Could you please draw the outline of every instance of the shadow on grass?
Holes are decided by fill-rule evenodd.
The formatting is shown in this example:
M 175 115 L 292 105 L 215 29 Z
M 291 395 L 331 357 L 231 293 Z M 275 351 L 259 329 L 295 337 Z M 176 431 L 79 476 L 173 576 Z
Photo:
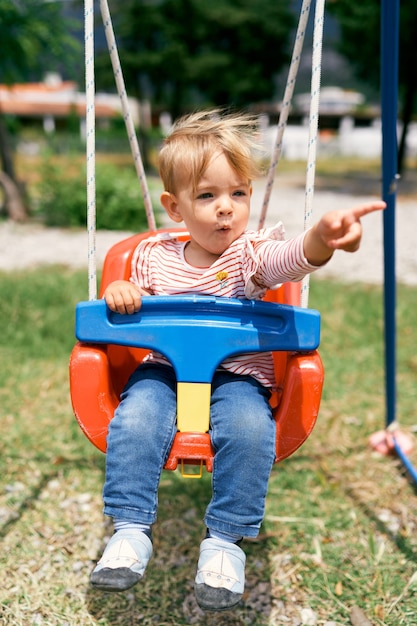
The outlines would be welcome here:
M 379 532 L 384 534 L 398 551 L 410 562 L 417 563 L 417 547 L 414 533 L 410 533 L 408 537 L 401 532 L 392 530 L 389 523 L 383 520 L 378 512 L 381 508 L 388 507 L 395 510 L 395 505 L 401 504 L 403 506 L 401 514 L 402 518 L 402 524 L 407 525 L 407 517 L 411 517 L 414 525 L 414 517 L 412 509 L 403 505 L 403 497 L 398 495 L 397 502 L 392 496 L 389 502 L 381 498 L 382 502 L 368 501 L 365 494 L 359 490 L 354 488 L 342 477 L 333 473 L 328 473 L 328 479 L 333 482 L 337 480 L 338 486 L 353 503 L 356 508 L 360 510 L 369 521 Z M 416 486 L 409 478 L 405 471 L 401 466 L 399 460 L 395 463 L 396 457 L 392 456 L 390 460 L 394 462 L 388 466 L 396 472 L 404 477 L 411 493 L 417 494 Z
M 34 474 L 35 478 L 29 485 L 26 481 L 27 477 L 23 478 L 25 482 L 25 488 L 20 497 L 16 499 L 4 520 L 0 514 L 0 539 L 5 538 L 21 520 L 24 514 L 35 508 L 48 483 L 60 477 L 62 473 L 74 467 L 87 471 L 98 466 L 103 471 L 104 465 L 102 459 L 92 456 L 69 458 L 51 455 L 47 452 L 34 450 L 22 454 L 21 450 L 15 451 L 8 449 L 2 460 L 6 466 L 13 467 L 20 479 L 22 467 L 34 465 L 38 471 Z M 13 483 L 13 479 L 9 476 L 9 480 Z
M 267 542 L 246 541 L 243 547 L 247 555 L 246 590 L 241 604 L 233 611 L 209 613 L 203 612 L 195 602 L 193 587 L 200 542 L 204 537 L 205 529 L 203 521 L 204 513 L 211 494 L 210 476 L 206 475 L 200 480 L 185 480 L 176 473 L 164 472 L 159 493 L 160 502 L 158 520 L 153 530 L 154 554 L 143 580 L 135 587 L 123 593 L 111 594 L 100 592 L 89 588 L 86 593 L 86 605 L 92 617 L 100 624 L 111 625 L 151 624 L 175 626 L 185 624 L 224 624 L 237 626 L 246 624 L 264 626 L 268 624 L 272 601 L 269 579 Z

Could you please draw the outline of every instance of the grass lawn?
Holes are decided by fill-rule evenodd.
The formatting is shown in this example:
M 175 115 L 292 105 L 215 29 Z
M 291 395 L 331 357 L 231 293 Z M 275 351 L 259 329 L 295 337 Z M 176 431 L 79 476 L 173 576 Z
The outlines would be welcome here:
M 202 518 L 210 493 L 210 476 L 199 480 L 184 480 L 176 473 L 164 473 L 161 485 L 159 519 L 154 532 L 155 554 L 143 583 L 129 592 L 107 595 L 88 589 L 88 576 L 112 528 L 102 517 L 101 491 L 104 475 L 104 456 L 86 441 L 73 418 L 68 389 L 68 361 L 73 342 L 73 314 L 75 303 L 86 296 L 86 274 L 61 268 L 48 268 L 27 273 L 0 274 L 2 332 L 0 336 L 0 407 L 2 427 L 0 465 L 0 623 L 9 626 L 168 625 L 297 625 L 366 624 L 362 612 L 373 625 L 416 625 L 417 605 L 417 494 L 397 459 L 378 456 L 366 445 L 370 434 L 384 427 L 384 393 L 382 293 L 378 287 L 338 284 L 312 279 L 309 305 L 322 311 L 322 356 L 327 374 L 319 420 L 311 437 L 297 453 L 274 468 L 270 484 L 266 518 L 259 539 L 245 544 L 248 557 L 246 593 L 241 607 L 223 614 L 204 614 L 196 605 L 192 591 L 199 545 L 204 532 Z M 409 288 L 398 288 L 398 418 L 406 432 L 414 431 L 417 394 L 417 332 L 415 321 L 417 290 Z

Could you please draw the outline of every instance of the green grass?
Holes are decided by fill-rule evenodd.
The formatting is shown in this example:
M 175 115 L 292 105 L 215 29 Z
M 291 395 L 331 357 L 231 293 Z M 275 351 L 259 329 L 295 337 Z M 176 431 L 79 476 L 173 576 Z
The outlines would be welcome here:
M 155 554 L 143 584 L 121 595 L 103 594 L 88 589 L 88 576 L 111 529 L 102 516 L 101 492 L 104 475 L 104 456 L 93 448 L 81 433 L 72 415 L 68 385 L 68 361 L 73 342 L 73 314 L 75 302 L 86 297 L 86 274 L 61 268 L 49 268 L 25 273 L 0 274 L 2 332 L 0 336 L 0 404 L 2 432 L 0 450 L 0 623 L 9 626 L 42 626 L 226 624 L 230 625 L 349 624 L 352 608 L 358 606 L 373 624 L 392 626 L 415 624 L 417 583 L 412 576 L 417 569 L 417 515 L 416 494 L 397 459 L 377 456 L 367 446 L 368 435 L 384 427 L 384 385 L 382 296 L 380 288 L 312 280 L 310 305 L 322 311 L 322 356 L 327 374 L 320 415 L 313 435 L 295 455 L 275 467 L 270 483 L 265 523 L 258 541 L 248 542 L 247 590 L 242 606 L 232 613 L 205 615 L 196 607 L 192 590 L 198 547 L 204 531 L 202 519 L 210 493 L 210 479 L 207 475 L 200 481 L 183 479 L 175 473 L 164 473 L 161 486 L 159 519 L 155 529 Z M 398 292 L 398 417 L 406 431 L 411 431 L 415 423 L 417 356 L 416 289 L 401 287 Z

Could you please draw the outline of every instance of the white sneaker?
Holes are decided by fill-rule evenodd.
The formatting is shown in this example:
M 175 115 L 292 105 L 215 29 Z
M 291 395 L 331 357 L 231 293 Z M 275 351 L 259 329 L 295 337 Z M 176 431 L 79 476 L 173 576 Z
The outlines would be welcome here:
M 201 543 L 200 554 L 194 588 L 197 602 L 202 609 L 216 611 L 226 610 L 238 604 L 242 597 L 244 591 L 245 577 L 245 566 L 246 556 L 242 549 L 236 544 L 213 538 L 207 538 Z
M 122 529 L 114 534 L 107 545 L 101 558 L 97 564 L 90 577 L 90 582 L 93 587 L 106 591 L 123 591 L 130 588 L 140 580 L 143 576 L 147 565 L 152 555 L 152 543 L 149 537 L 144 533 L 140 531 L 124 530 Z

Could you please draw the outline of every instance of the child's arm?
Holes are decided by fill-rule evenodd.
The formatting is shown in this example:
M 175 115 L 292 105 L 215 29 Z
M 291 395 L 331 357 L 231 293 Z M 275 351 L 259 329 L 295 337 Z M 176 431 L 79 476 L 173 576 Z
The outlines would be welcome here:
M 147 292 L 141 289 L 132 282 L 124 280 L 116 280 L 109 284 L 104 291 L 104 298 L 108 307 L 113 311 L 123 314 L 131 314 L 139 310 L 141 306 L 142 295 L 149 295 Z
M 362 229 L 360 218 L 374 211 L 383 210 L 387 205 L 381 201 L 375 201 L 347 210 L 337 210 L 326 213 L 306 234 L 304 241 L 304 253 L 307 260 L 313 265 L 320 266 L 330 259 L 334 251 L 338 249 L 350 252 L 355 252 L 359 247 L 362 235 Z

